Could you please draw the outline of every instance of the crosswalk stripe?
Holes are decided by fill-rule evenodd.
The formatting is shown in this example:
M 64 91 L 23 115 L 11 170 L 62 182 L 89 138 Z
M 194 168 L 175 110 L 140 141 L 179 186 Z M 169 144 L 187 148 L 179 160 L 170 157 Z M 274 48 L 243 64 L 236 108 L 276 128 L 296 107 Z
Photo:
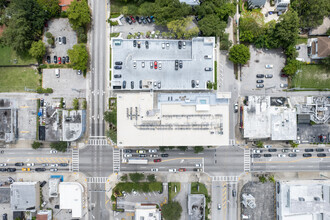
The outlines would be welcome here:
M 244 149 L 244 172 L 249 172 L 250 170 L 251 162 L 250 153 L 250 149 Z
M 108 177 L 87 177 L 87 183 L 107 183 L 108 181 Z

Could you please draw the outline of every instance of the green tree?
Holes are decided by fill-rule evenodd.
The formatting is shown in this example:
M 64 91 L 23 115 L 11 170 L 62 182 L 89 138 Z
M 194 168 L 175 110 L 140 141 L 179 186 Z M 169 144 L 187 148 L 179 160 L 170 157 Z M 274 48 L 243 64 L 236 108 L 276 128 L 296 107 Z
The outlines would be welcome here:
M 186 146 L 179 146 L 178 149 L 182 151 L 185 151 L 189 148 Z
M 291 76 L 295 75 L 295 74 L 297 71 L 300 65 L 300 62 L 296 60 L 289 60 L 287 64 L 283 69 L 284 73 L 287 75 Z
M 262 176 L 259 176 L 259 181 L 263 183 L 267 182 L 267 180 L 265 176 L 264 175 L 260 175 Z
M 167 24 L 167 28 L 171 31 L 176 34 L 178 38 L 183 38 L 181 37 L 189 38 L 193 36 L 197 36 L 199 32 L 199 31 L 198 27 L 190 28 L 190 27 L 194 25 L 194 24 L 192 20 L 194 18 L 190 17 L 185 17 L 187 18 L 183 18 L 176 20 L 174 20 L 168 23 Z
M 236 64 L 246 64 L 250 58 L 250 52 L 248 47 L 242 44 L 237 44 L 239 45 L 235 45 L 230 49 L 229 54 L 229 60 Z
M 74 110 L 78 110 L 79 108 L 79 101 L 76 97 L 75 99 L 74 97 L 73 101 L 72 105 L 73 103 L 73 108 Z
M 303 28 L 311 28 L 316 27 L 322 24 L 323 22 L 323 18 L 330 15 L 330 2 L 327 0 L 292 0 L 291 3 L 292 8 L 296 11 L 299 17 L 300 23 L 300 27 Z
M 43 144 L 40 142 L 34 141 L 32 144 L 32 148 L 35 149 L 39 149 Z
M 90 10 L 88 5 L 87 0 L 79 0 L 81 1 L 74 0 L 70 5 L 68 9 L 67 10 L 68 17 L 71 24 L 74 30 L 78 29 L 80 27 L 86 27 L 86 25 L 90 23 Z
M 77 44 L 73 46 L 73 49 L 69 49 L 68 52 L 71 62 L 73 65 L 73 69 L 85 71 L 87 69 L 88 55 L 87 49 L 85 44 Z
M 160 148 L 159 146 L 159 150 L 162 152 L 165 152 L 166 151 L 166 147 L 162 146 Z
M 117 111 L 115 107 L 112 111 L 108 111 L 104 112 L 104 120 L 109 123 L 111 123 L 116 126 L 117 124 Z
M 156 19 L 155 23 L 158 25 L 165 25 L 171 21 L 180 19 L 190 14 L 191 14 L 192 7 L 184 3 L 180 3 L 179 0 L 155 0 L 155 6 L 156 4 L 154 15 Z
M 296 59 L 298 57 L 298 53 L 294 45 L 291 45 L 285 49 L 285 54 L 287 58 L 287 59 L 292 60 Z
M 226 22 L 220 20 L 217 15 L 213 14 L 209 14 L 211 15 L 207 15 L 199 21 L 198 22 L 199 29 L 201 30 L 204 36 L 222 36 L 224 32 L 227 25 Z
M 61 141 L 57 142 L 52 142 L 50 145 L 51 148 L 61 152 L 65 152 L 67 149 L 67 142 Z
M 87 101 L 85 99 L 82 103 L 82 109 L 85 110 L 87 109 Z
M 127 174 L 124 174 L 124 175 L 120 177 L 120 180 L 124 182 L 127 182 L 128 178 Z
M 33 57 L 39 61 L 37 62 L 41 62 L 41 61 L 43 57 L 46 53 L 46 49 L 45 44 L 41 41 L 43 40 L 41 40 L 33 42 L 29 51 L 29 54 Z
M 5 17 L 2 22 L 8 27 L 4 31 L 2 37 L 2 42 L 5 44 L 10 46 L 16 51 L 20 54 L 23 54 L 29 50 L 31 45 L 33 41 L 37 40 L 41 37 L 45 19 L 47 18 L 45 11 L 33 0 L 12 0 L 10 3 L 8 8 L 6 8 Z
M 54 45 L 54 39 L 53 38 L 49 38 L 48 40 L 47 38 L 47 43 L 50 45 Z
M 291 140 L 289 143 L 290 144 L 292 148 L 296 148 L 300 145 L 299 144 Z
M 59 0 L 37 0 L 37 3 L 46 11 L 47 17 L 48 19 L 52 18 L 57 17 L 60 15 L 61 9 L 59 5 Z
M 219 17 L 221 20 L 226 21 L 228 20 L 229 16 L 233 16 L 235 14 L 236 10 L 236 6 L 234 4 L 230 3 L 224 3 L 226 4 L 222 4 L 221 7 L 219 7 L 215 8 L 216 13 Z
M 271 175 L 268 177 L 268 181 L 275 183 L 275 179 L 273 175 Z
M 129 176 L 131 180 L 132 181 L 136 183 L 142 180 L 143 178 L 144 180 L 144 174 L 140 173 L 130 173 Z
M 154 14 L 155 10 L 156 6 L 155 8 L 155 3 L 149 2 L 144 2 L 143 5 L 142 3 L 138 9 L 138 14 L 145 15 L 149 15 L 147 14 L 151 15 Z
M 298 37 L 299 25 L 299 20 L 298 16 L 296 12 L 292 10 L 288 10 L 285 14 L 281 15 L 278 22 L 275 27 L 276 31 L 274 33 L 275 37 L 277 38 L 279 42 L 279 46 L 286 48 L 290 46 L 291 45 L 295 45 L 296 41 Z
M 156 182 L 156 179 L 154 174 L 151 174 L 147 176 L 147 180 L 150 182 Z
M 162 210 L 162 215 L 165 220 L 179 220 L 181 218 L 182 208 L 179 202 L 177 201 L 169 201 L 168 203 L 163 205 Z
M 321 61 L 321 63 L 327 67 L 329 70 L 330 66 L 330 54 L 329 56 Z
M 262 141 L 258 141 L 257 140 L 256 145 L 258 148 L 263 148 L 264 147 L 264 143 Z
M 198 153 L 203 151 L 205 149 L 201 146 L 195 146 L 194 149 L 194 153 Z

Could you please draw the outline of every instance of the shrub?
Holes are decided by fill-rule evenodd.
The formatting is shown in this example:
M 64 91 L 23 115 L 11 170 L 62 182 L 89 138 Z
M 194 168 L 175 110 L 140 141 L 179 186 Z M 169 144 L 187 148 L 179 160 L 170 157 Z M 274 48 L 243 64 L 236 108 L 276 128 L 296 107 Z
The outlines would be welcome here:
M 87 101 L 85 99 L 82 103 L 82 109 L 86 110 L 87 108 Z
M 119 25 L 118 21 L 112 21 L 109 19 L 108 21 L 110 25 L 111 26 L 115 26 Z
M 74 100 L 73 98 L 73 108 L 74 110 L 78 110 L 79 108 L 79 101 L 76 97 Z
M 154 174 L 151 174 L 147 176 L 147 180 L 150 182 L 156 182 L 156 179 Z
M 203 151 L 205 149 L 201 146 L 195 146 L 194 149 L 194 153 L 198 153 Z
M 37 149 L 41 147 L 42 145 L 42 143 L 34 141 L 32 145 L 33 150 L 34 149 Z
M 45 89 L 40 86 L 41 87 L 38 87 L 36 91 L 38 92 L 36 93 L 53 93 L 53 89 L 51 88 L 47 88 Z
M 120 177 L 121 182 L 122 181 L 125 182 L 129 179 L 128 178 L 127 174 L 126 174 Z
M 144 174 L 140 173 L 130 173 L 129 176 L 131 180 L 132 181 L 136 183 L 142 180 L 143 178 L 144 180 Z
M 46 32 L 45 36 L 48 38 L 52 38 L 52 34 L 50 32 Z

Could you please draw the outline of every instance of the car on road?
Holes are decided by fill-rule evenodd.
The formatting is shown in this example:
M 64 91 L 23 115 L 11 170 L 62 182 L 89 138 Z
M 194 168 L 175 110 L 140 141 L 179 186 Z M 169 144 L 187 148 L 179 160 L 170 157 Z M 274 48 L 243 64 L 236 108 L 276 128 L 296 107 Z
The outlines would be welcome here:
M 316 152 L 324 152 L 324 149 L 322 148 L 316 148 Z
M 153 172 L 157 172 L 159 170 L 156 168 L 152 168 L 151 171 Z
M 274 76 L 271 74 L 267 74 L 266 73 L 265 78 L 272 78 Z
M 252 154 L 251 157 L 254 158 L 261 158 L 261 154 Z
M 265 65 L 265 68 L 268 69 L 272 69 L 273 67 L 273 65 L 272 64 L 269 64 Z
M 234 108 L 234 112 L 237 113 L 238 111 L 238 103 L 235 103 Z
M 2 172 L 6 172 L 7 170 L 7 168 L 0 168 L 1 173 Z
M 185 172 L 186 170 L 186 168 L 179 168 L 179 172 Z
M 151 153 L 157 153 L 157 149 L 149 149 L 148 152 Z
M 60 163 L 59 166 L 64 167 L 68 166 L 70 164 L 66 163 Z
M 166 154 L 161 154 L 161 157 L 168 157 L 170 155 Z
M 174 169 L 169 169 L 169 172 L 176 172 L 178 170 Z
M 256 88 L 263 88 L 264 86 L 264 84 L 258 84 L 257 83 Z
M 58 164 L 52 164 L 49 166 L 54 167 L 58 167 Z
M 139 157 L 146 157 L 148 155 L 144 154 L 139 154 Z
M 217 208 L 218 206 L 218 210 L 221 210 L 221 204 L 218 204 Z
M 130 149 L 124 149 L 123 152 L 126 153 L 131 153 L 134 152 Z
M 311 157 L 313 155 L 309 153 L 305 153 L 304 152 L 303 157 Z
M 15 172 L 16 170 L 16 168 L 7 168 L 7 172 Z
M 48 182 L 44 181 L 40 183 L 40 187 L 43 187 L 45 184 L 46 186 L 46 183 Z
M 143 154 L 147 153 L 146 152 L 145 150 L 136 150 L 136 153 Z
M 293 149 L 292 152 L 296 152 L 297 153 L 301 151 L 298 149 Z
M 236 197 L 236 190 L 234 188 L 232 191 L 232 196 L 235 197 Z
M 155 154 L 150 154 L 149 157 L 159 157 L 159 155 Z
M 286 157 L 286 155 L 284 154 L 278 154 L 278 157 Z
M 201 167 L 203 165 L 199 163 L 194 165 L 197 167 Z
M 207 71 L 212 71 L 212 68 L 210 67 L 205 67 L 204 70 Z
M 43 172 L 47 170 L 44 168 L 35 168 L 35 171 L 38 172 Z
M 57 152 L 57 150 L 50 150 L 51 155 L 52 154 L 56 154 Z
M 48 169 L 52 172 L 57 172 L 59 170 L 56 168 L 55 168 Z
M 115 73 L 114 78 L 121 78 L 123 76 L 120 74 L 116 74 Z
M 290 149 L 282 149 L 283 154 L 284 153 L 286 153 L 290 152 Z
M 127 157 L 132 157 L 132 154 L 125 154 L 122 156 Z
M 268 152 L 277 152 L 277 149 L 268 149 Z
M 27 166 L 35 166 L 35 163 L 27 163 Z
M 326 157 L 326 154 L 324 153 L 319 153 L 318 152 L 317 157 Z
M 263 80 L 256 80 L 256 83 L 263 83 L 265 81 Z
M 41 165 L 45 167 L 48 166 L 50 165 L 47 163 L 44 163 Z
M 193 171 L 202 172 L 202 169 L 200 168 L 194 168 Z
M 272 157 L 272 155 L 270 154 L 264 154 L 264 157 Z
M 160 162 L 161 162 L 161 159 L 154 159 L 154 161 L 155 163 Z
M 257 74 L 256 77 L 259 78 L 264 78 L 264 74 Z
M 24 166 L 24 163 L 22 162 L 17 162 L 19 163 L 15 163 L 15 166 Z
M 308 152 L 313 152 L 315 150 L 313 149 L 308 149 L 308 148 L 303 151 Z
M 298 155 L 295 153 L 289 153 L 288 156 L 291 157 L 296 157 Z
M 268 148 L 266 149 L 272 148 L 272 145 L 264 145 L 264 148 Z
M 22 168 L 22 171 L 31 171 L 31 169 L 29 168 Z
M 5 163 L 0 163 L 0 167 L 4 167 L 8 165 Z
M 254 149 L 253 152 L 254 153 L 262 153 L 263 151 L 258 149 Z

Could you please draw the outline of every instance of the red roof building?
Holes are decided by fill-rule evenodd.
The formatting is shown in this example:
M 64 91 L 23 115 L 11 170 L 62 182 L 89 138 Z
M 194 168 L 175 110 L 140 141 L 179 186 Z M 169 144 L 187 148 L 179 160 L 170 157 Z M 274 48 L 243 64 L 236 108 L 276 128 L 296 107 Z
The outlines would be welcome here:
M 61 11 L 66 11 L 69 6 L 73 0 L 59 0 L 59 4 L 61 8 Z

